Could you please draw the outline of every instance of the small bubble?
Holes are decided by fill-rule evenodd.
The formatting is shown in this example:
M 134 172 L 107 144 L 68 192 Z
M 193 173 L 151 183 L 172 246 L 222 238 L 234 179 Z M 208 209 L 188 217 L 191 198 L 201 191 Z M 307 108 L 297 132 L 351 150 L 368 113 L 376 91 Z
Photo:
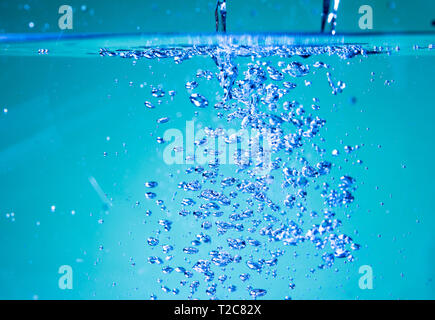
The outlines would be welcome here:
M 168 117 L 164 117 L 159 119 L 158 118 L 157 123 L 161 124 L 169 122 L 170 118 Z
M 155 107 L 151 102 L 147 101 L 145 101 L 144 104 L 147 108 L 152 109 L 156 108 Z
M 145 185 L 147 188 L 154 188 L 158 186 L 158 183 L 155 181 L 148 181 L 150 182 L 146 182 Z
M 148 244 L 151 246 L 155 246 L 159 244 L 159 240 L 158 239 L 153 237 L 149 237 L 147 240 Z
M 198 83 L 195 81 L 190 81 L 192 82 L 188 82 L 185 84 L 185 88 L 189 90 L 192 90 L 196 88 L 197 86 L 198 88 Z
M 148 192 L 146 193 L 145 194 L 146 198 L 150 199 L 154 199 L 157 195 L 153 192 Z

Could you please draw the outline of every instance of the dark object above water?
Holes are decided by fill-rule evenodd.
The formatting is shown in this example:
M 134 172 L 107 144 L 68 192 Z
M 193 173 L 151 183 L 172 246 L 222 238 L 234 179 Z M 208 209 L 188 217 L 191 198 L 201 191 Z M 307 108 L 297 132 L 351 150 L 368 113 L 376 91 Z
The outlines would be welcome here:
M 330 24 L 330 32 L 333 36 L 335 33 L 336 25 L 337 13 L 340 1 L 341 0 L 323 0 L 323 5 L 321 19 L 321 30 L 322 34 L 325 30 L 326 26 L 326 24 Z M 331 9 L 331 2 L 333 2 L 333 6 Z
M 217 0 L 216 8 L 215 12 L 216 28 L 216 32 L 220 31 L 225 32 L 226 32 L 226 0 Z

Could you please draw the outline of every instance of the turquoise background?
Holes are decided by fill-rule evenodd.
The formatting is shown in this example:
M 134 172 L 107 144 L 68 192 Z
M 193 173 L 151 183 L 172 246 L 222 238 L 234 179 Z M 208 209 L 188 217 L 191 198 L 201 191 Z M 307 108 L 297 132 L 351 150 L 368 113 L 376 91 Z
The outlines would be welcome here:
M 65 30 L 64 33 L 78 33 L 101 32 L 107 33 L 136 32 L 213 32 L 215 27 L 214 16 L 215 0 L 168 0 L 164 1 L 150 0 L 107 1 L 93 0 L 71 0 L 67 1 L 53 0 L 30 0 L 28 1 L 1 1 L 0 6 L 0 32 L 9 33 L 29 33 L 58 32 L 58 8 L 65 4 L 72 6 L 74 13 L 74 21 L 73 30 Z M 229 32 L 318 32 L 320 28 L 320 16 L 322 9 L 322 0 L 227 0 L 227 24 Z M 368 32 L 359 29 L 358 22 L 361 15 L 357 12 L 361 5 L 370 5 L 373 9 L 373 31 L 381 32 L 404 31 L 433 31 L 432 22 L 435 18 L 435 2 L 428 0 L 416 0 L 412 1 L 398 0 L 341 0 L 337 25 L 337 32 Z M 34 22 L 34 28 L 29 28 L 29 22 Z
M 150 249 L 145 240 L 161 229 L 156 222 L 165 215 L 154 202 L 144 198 L 144 181 L 160 181 L 156 192 L 172 213 L 173 228 L 170 233 L 161 232 L 160 243 L 188 243 L 200 230 L 198 222 L 177 215 L 181 192 L 171 201 L 177 183 L 183 180 L 183 166 L 166 166 L 162 160 L 163 147 L 156 144 L 155 137 L 162 136 L 166 128 L 184 128 L 185 121 L 194 118 L 198 123 L 219 125 L 210 108 L 200 112 L 196 118 L 184 86 L 185 82 L 194 80 L 197 69 L 217 70 L 210 58 L 195 58 L 176 65 L 170 60 L 139 60 L 135 66 L 130 60 L 94 57 L 64 57 L 36 54 L 29 56 L 0 55 L 0 110 L 8 109 L 0 115 L 0 299 L 148 299 L 154 292 L 159 299 L 183 299 L 188 295 L 188 288 L 180 288 L 180 295 L 164 294 L 156 280 L 160 277 L 169 288 L 179 287 L 180 275 L 163 276 L 159 266 L 147 264 L 149 255 L 163 256 L 160 248 Z M 272 280 L 268 274 L 252 275 L 252 286 L 268 288 L 267 299 L 283 299 L 286 295 L 296 299 L 433 299 L 435 295 L 434 276 L 434 216 L 432 196 L 434 192 L 433 145 L 435 112 L 433 107 L 434 55 L 378 55 L 344 61 L 334 57 L 312 57 L 300 62 L 311 63 L 321 60 L 334 66 L 333 77 L 347 83 L 343 94 L 332 96 L 324 72 L 309 76 L 313 84 L 307 89 L 300 78 L 292 96 L 307 106 L 313 97 L 320 98 L 319 116 L 328 121 L 322 132 L 328 151 L 346 145 L 365 144 L 358 152 L 334 158 L 336 178 L 346 173 L 357 179 L 358 188 L 350 210 L 337 210 L 343 222 L 342 230 L 363 246 L 352 263 L 337 261 L 333 269 L 308 271 L 320 262 L 311 244 L 286 249 L 288 255 L 278 263 L 278 279 Z M 66 33 L 113 32 L 212 32 L 214 27 L 213 1 L 80 1 L 68 1 L 76 10 L 73 30 Z M 228 30 L 236 32 L 274 31 L 318 31 L 321 1 L 228 1 Z M 371 4 L 375 13 L 374 32 L 431 31 L 435 4 L 431 1 L 375 1 L 342 1 L 338 25 L 338 32 L 361 32 L 357 26 L 359 5 Z M 0 32 L 5 33 L 32 33 L 57 32 L 58 1 L 1 1 L 0 6 Z M 156 101 L 150 94 L 150 85 L 162 85 L 164 89 L 179 92 L 172 101 L 167 95 L 155 110 L 144 110 L 144 100 Z M 62 265 L 71 265 L 74 272 L 74 290 L 60 290 L 58 268 Z M 361 290 L 358 286 L 360 265 L 373 266 L 374 290 Z M 221 90 L 215 81 L 200 80 L 199 92 L 208 97 L 213 106 L 215 93 Z M 237 279 L 232 279 L 239 289 L 233 294 L 217 290 L 220 298 L 249 298 L 244 285 Z M 88 181 L 92 175 L 113 203 L 109 209 Z M 170 266 L 189 265 L 178 247 Z M 156 119 L 169 115 L 171 122 L 157 127 Z M 247 271 L 245 264 L 235 265 L 234 275 Z M 213 248 L 227 238 L 213 236 Z M 288 275 L 294 278 L 295 290 L 288 289 Z M 207 299 L 202 285 L 196 297 Z M 250 59 L 240 58 L 241 70 Z M 312 207 L 320 206 L 320 200 L 313 199 Z M 154 211 L 150 217 L 144 216 L 147 209 Z M 31 20 L 36 24 L 31 30 L 27 25 Z M 362 159 L 363 165 L 354 164 L 357 159 Z M 384 80 L 395 80 L 389 87 Z M 283 193 L 277 188 L 276 197 Z M 206 253 L 212 246 L 202 248 Z

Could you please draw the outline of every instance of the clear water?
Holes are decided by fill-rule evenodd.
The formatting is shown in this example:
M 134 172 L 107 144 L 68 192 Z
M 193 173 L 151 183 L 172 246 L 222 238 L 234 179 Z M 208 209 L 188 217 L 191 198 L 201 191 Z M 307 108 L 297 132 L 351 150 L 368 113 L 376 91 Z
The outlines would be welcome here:
M 0 264 L 1 298 L 63 298 L 252 299 L 426 299 L 434 297 L 433 266 L 432 162 L 433 110 L 434 55 L 432 34 L 396 34 L 367 37 L 354 35 L 336 36 L 274 34 L 226 35 L 183 35 L 76 37 L 58 42 L 48 37 L 5 38 L 0 46 L 0 63 L 7 72 L 0 75 L 1 95 L 1 228 L 2 258 Z M 74 289 L 60 290 L 58 268 L 69 264 L 74 272 Z M 371 266 L 374 275 L 373 290 L 359 288 L 360 266 Z

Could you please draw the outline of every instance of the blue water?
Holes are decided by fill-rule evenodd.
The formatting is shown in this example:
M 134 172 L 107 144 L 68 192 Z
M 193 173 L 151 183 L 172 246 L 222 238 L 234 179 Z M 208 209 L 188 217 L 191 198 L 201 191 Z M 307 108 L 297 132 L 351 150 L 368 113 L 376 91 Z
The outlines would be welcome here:
M 8 75 L 2 74 L 1 120 L 1 229 L 2 257 L 0 265 L 1 298 L 48 299 L 80 298 L 198 299 L 432 299 L 434 294 L 433 275 L 433 219 L 430 196 L 433 190 L 431 168 L 433 127 L 428 119 L 433 117 L 433 35 L 380 37 L 368 45 L 364 38 L 290 37 L 285 35 L 220 38 L 204 36 L 168 37 L 157 38 L 117 38 L 32 42 L 2 45 L 0 63 Z M 70 266 L 72 288 L 64 288 L 60 266 Z M 372 280 L 360 283 L 367 270 L 372 270 Z

